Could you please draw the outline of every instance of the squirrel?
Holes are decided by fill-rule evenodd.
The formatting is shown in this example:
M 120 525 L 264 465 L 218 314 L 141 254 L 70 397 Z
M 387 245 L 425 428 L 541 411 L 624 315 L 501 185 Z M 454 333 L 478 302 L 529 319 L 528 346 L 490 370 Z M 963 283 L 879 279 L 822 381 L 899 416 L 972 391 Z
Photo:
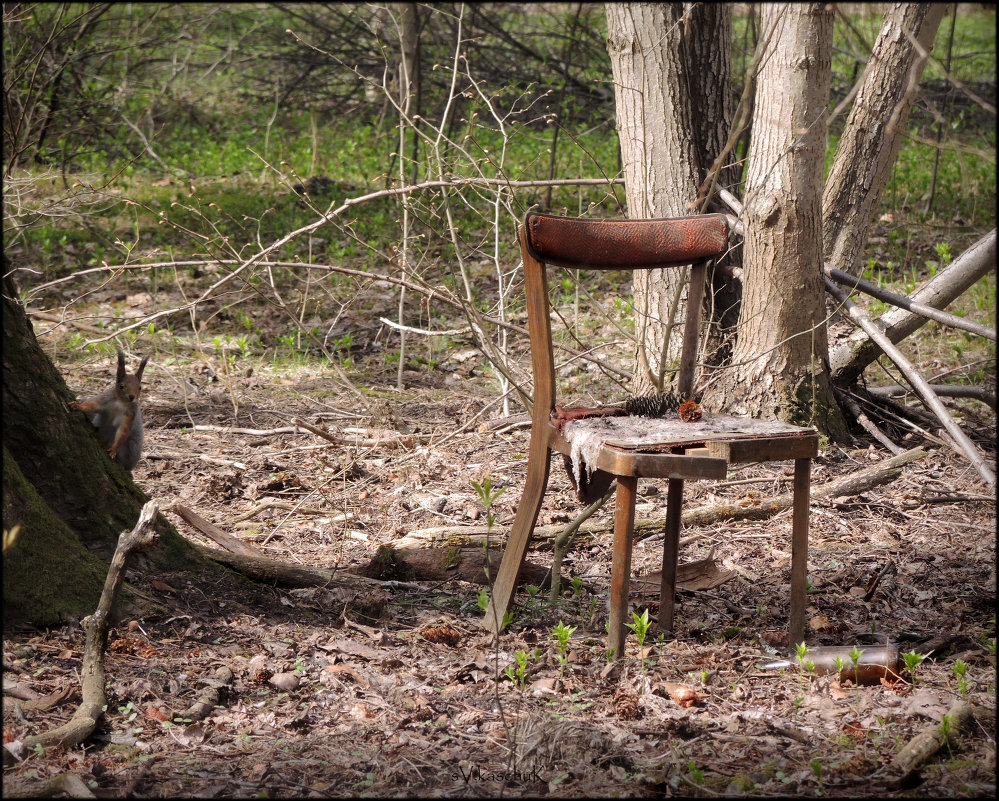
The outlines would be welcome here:
M 124 354 L 120 349 L 117 354 L 117 373 L 114 385 L 103 393 L 83 401 L 70 403 L 71 408 L 83 411 L 97 432 L 101 444 L 109 450 L 109 456 L 130 472 L 140 459 L 143 442 L 143 426 L 139 401 L 142 373 L 150 356 L 143 357 L 135 374 L 127 374 Z

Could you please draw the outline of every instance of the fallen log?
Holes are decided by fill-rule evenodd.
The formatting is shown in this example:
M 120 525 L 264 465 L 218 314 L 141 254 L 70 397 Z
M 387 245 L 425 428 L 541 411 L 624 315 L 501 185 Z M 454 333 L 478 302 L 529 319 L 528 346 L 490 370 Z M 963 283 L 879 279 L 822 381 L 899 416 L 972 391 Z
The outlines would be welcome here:
M 963 398 L 969 398 L 985 404 L 995 411 L 997 407 L 997 401 L 996 394 L 982 387 L 974 386 L 938 384 L 930 384 L 931 389 L 940 397 Z M 912 392 L 911 388 L 899 385 L 866 387 L 868 393 L 880 398 L 887 398 L 902 397 Z
M 910 300 L 928 307 L 941 308 L 946 306 L 996 267 L 996 231 L 993 229 L 964 252 L 947 267 L 910 296 Z M 876 360 L 884 350 L 866 331 L 857 331 L 844 339 L 829 345 L 829 362 L 833 383 L 842 386 L 849 386 L 861 375 L 865 368 Z M 893 344 L 899 343 L 927 322 L 927 318 L 903 309 L 894 309 L 878 317 L 876 324 L 887 340 Z
M 342 587 L 359 590 L 369 590 L 383 585 L 380 581 L 352 574 L 341 569 L 314 568 L 271 559 L 263 556 L 251 556 L 233 553 L 203 546 L 195 543 L 195 547 L 207 558 L 231 568 L 253 580 L 291 588 L 304 588 L 320 586 Z
M 24 747 L 29 750 L 39 745 L 46 747 L 52 746 L 75 747 L 92 734 L 106 707 L 104 653 L 106 649 L 111 617 L 124 576 L 127 560 L 134 551 L 154 545 L 158 536 L 152 525 L 157 515 L 159 505 L 152 499 L 143 506 L 133 531 L 121 533 L 111 561 L 102 594 L 96 611 L 81 622 L 87 631 L 81 673 L 81 703 L 68 723 L 47 732 L 25 738 Z
M 897 344 L 926 323 L 929 318 L 904 308 L 897 308 L 877 318 L 876 325 L 881 336 L 878 341 L 864 328 L 842 340 L 830 343 L 829 361 L 832 380 L 835 385 L 848 386 L 854 383 L 868 365 L 874 362 L 883 352 L 882 341 Z M 940 309 L 957 298 L 996 267 L 996 230 L 993 229 L 967 249 L 949 265 L 906 300 L 921 307 Z M 723 204 L 741 216 L 744 206 L 734 194 L 722 189 L 717 194 Z M 731 229 L 740 235 L 744 235 L 744 224 L 738 218 L 730 219 Z M 829 272 L 835 269 L 831 264 L 823 263 L 824 278 L 827 286 L 833 285 L 828 277 Z
M 877 464 L 812 489 L 811 500 L 855 495 L 898 478 L 904 465 L 927 456 L 927 452 L 921 448 L 913 448 Z M 447 526 L 416 530 L 386 544 L 393 548 L 445 547 L 480 545 L 488 540 L 491 545 L 503 545 L 509 532 L 507 526 Z M 707 525 L 722 520 L 763 519 L 791 507 L 793 496 L 791 492 L 761 501 L 758 505 L 744 506 L 737 503 L 724 503 L 690 509 L 684 512 L 681 519 L 684 526 Z M 554 541 L 566 528 L 565 524 L 536 526 L 531 540 L 537 548 L 551 547 Z M 585 540 L 613 531 L 613 520 L 589 521 L 578 528 L 577 537 Z M 665 517 L 635 519 L 635 534 L 639 539 L 660 533 L 665 525 Z M 697 540 L 695 535 L 682 538 L 681 545 Z

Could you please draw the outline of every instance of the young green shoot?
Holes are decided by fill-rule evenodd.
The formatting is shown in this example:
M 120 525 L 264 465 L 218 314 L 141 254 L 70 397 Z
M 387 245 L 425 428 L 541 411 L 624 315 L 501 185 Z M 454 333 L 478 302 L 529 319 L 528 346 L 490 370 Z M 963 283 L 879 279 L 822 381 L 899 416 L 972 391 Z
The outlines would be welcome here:
M 902 658 L 906 668 L 912 677 L 912 683 L 914 687 L 916 683 L 915 670 L 924 660 L 925 656 L 914 651 L 910 651 L 910 652 L 903 654 Z
M 632 612 L 633 622 L 624 624 L 635 633 L 639 646 L 640 666 L 643 680 L 642 685 L 644 691 L 645 662 L 644 645 L 649 628 L 651 624 L 648 609 L 645 608 L 640 616 L 637 612 Z
M 573 626 L 565 626 L 561 620 L 557 625 L 553 627 L 552 633 L 555 640 L 558 653 L 557 656 L 560 666 L 560 680 L 564 680 L 564 673 L 567 660 L 568 643 L 573 633 L 576 631 L 577 627 Z
M 968 692 L 968 685 L 966 676 L 969 664 L 958 658 L 953 666 L 953 670 L 958 678 L 958 689 L 962 696 L 966 696 Z

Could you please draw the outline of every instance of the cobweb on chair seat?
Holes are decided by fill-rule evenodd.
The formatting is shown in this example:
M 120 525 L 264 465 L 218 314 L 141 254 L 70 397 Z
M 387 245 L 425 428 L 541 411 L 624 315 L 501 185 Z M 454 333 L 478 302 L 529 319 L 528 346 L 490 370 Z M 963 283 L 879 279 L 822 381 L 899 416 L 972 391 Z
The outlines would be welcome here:
M 562 433 L 571 446 L 570 457 L 574 477 L 578 485 L 584 465 L 588 476 L 592 471 L 600 450 L 604 445 L 638 451 L 660 451 L 674 446 L 697 447 L 710 440 L 722 440 L 796 434 L 802 433 L 802 428 L 781 422 L 725 415 L 715 415 L 705 412 L 699 421 L 685 422 L 677 418 L 653 418 L 638 416 L 601 416 L 567 420 L 561 426 Z

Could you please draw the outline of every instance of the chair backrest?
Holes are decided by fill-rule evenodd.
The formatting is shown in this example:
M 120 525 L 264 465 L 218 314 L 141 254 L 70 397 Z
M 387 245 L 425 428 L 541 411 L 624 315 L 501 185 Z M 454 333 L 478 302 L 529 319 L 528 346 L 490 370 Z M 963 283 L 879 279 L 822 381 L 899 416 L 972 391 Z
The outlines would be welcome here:
M 601 270 L 670 268 L 691 265 L 677 391 L 686 400 L 692 392 L 702 302 L 708 261 L 727 249 L 727 224 L 724 215 L 716 214 L 674 218 L 622 220 L 596 220 L 561 217 L 530 212 L 526 215 L 520 234 L 524 268 L 534 381 L 534 423 L 546 421 L 555 403 L 554 359 L 545 265 Z

